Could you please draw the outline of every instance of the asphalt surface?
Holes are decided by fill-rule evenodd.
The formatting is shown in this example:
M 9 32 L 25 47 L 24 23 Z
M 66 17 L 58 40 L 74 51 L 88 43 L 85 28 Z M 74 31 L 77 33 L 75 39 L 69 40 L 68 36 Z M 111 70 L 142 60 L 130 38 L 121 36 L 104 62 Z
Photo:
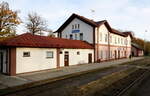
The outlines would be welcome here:
M 105 70 L 98 70 L 98 71 L 85 74 L 75 77 L 66 79 L 64 80 L 57 81 L 55 82 L 42 85 L 32 88 L 30 88 L 22 90 L 19 91 L 11 94 L 5 95 L 6 96 L 71 96 L 71 94 L 76 88 L 80 86 L 96 80 L 101 78 L 101 77 L 105 76 L 114 72 L 117 72 L 121 70 L 125 70 L 129 67 L 127 66 L 119 66 L 117 67 L 113 67 L 109 69 L 106 68 Z

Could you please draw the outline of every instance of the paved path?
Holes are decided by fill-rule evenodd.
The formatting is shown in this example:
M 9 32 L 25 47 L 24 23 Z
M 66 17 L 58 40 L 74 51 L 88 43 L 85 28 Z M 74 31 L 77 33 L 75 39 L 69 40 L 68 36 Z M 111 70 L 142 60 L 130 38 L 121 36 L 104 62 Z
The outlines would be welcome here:
M 108 67 L 111 66 L 116 66 L 116 65 L 131 61 L 142 59 L 144 57 L 136 57 L 131 59 L 122 59 L 113 61 L 105 62 L 98 63 L 86 64 L 79 65 L 66 67 L 55 69 L 53 69 L 45 71 L 31 73 L 18 75 L 16 76 L 8 76 L 0 74 L 0 89 L 3 89 L 9 87 L 20 85 L 36 81 L 38 81 L 46 79 L 50 79 L 62 76 L 71 74 L 79 72 L 91 70 L 95 69 Z
M 22 89 L 24 90 L 18 90 L 17 92 L 13 92 L 9 94 L 5 95 L 2 96 L 72 96 L 75 91 L 79 87 L 85 85 L 89 83 L 97 80 L 103 77 L 104 76 L 112 74 L 112 73 L 121 71 L 126 70 L 129 68 L 131 68 L 131 66 L 116 66 L 118 67 L 114 67 L 106 68 L 102 70 L 98 70 L 84 74 L 72 77 L 73 78 L 68 78 L 61 80 L 56 81 L 52 83 L 52 82 L 33 87 Z

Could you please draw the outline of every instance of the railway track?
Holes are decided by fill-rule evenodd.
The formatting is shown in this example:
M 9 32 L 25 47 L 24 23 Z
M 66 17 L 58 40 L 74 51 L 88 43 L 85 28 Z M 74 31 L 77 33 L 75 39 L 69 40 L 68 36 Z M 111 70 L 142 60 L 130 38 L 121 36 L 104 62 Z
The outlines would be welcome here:
M 140 76 L 131 83 L 126 87 L 119 92 L 118 92 L 112 96 L 125 96 L 127 95 L 127 93 L 128 91 L 136 85 L 140 84 L 145 78 L 150 71 L 150 70 L 146 69 L 145 68 L 146 71 L 141 74 L 143 75 Z M 125 94 L 126 94 L 126 95 L 125 95 Z

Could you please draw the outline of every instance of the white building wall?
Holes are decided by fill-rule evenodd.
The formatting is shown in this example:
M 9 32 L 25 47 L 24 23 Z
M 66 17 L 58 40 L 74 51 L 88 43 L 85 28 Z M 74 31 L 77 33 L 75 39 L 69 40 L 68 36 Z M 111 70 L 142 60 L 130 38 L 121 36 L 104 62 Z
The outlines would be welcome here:
M 48 69 L 57 68 L 57 56 L 56 49 L 48 48 L 16 48 L 16 74 L 21 73 L 36 71 L 44 70 Z M 64 49 L 62 50 L 61 48 L 62 54 L 58 54 L 60 55 L 60 67 L 63 67 L 64 65 L 64 55 L 65 51 L 68 51 L 69 53 L 69 65 L 73 65 L 80 64 L 88 63 L 88 54 L 91 53 L 92 53 L 92 62 L 94 62 L 94 50 L 92 49 Z M 46 58 L 46 52 L 49 51 L 53 51 L 53 58 Z M 30 57 L 23 57 L 23 52 L 30 52 Z M 77 55 L 77 52 L 80 52 L 80 55 Z
M 99 50 L 95 52 L 99 52 L 98 53 L 98 54 L 96 53 L 96 56 L 95 57 L 103 61 L 104 60 L 108 60 L 110 55 L 110 59 L 120 58 L 129 57 L 129 56 L 131 52 L 130 49 L 131 51 L 131 38 L 130 36 L 126 37 L 118 35 L 119 34 L 110 33 L 106 26 L 104 24 L 100 26 L 98 30 L 98 34 L 97 32 L 97 28 L 96 27 L 95 38 L 96 36 L 95 40 L 97 45 L 96 45 L 96 51 L 97 49 Z M 109 42 L 110 44 L 110 50 L 107 48 L 109 48 L 108 43 Z M 115 53 L 116 50 L 116 55 Z M 98 37 L 98 41 L 97 39 Z
M 57 61 L 56 57 L 57 59 L 56 54 L 56 49 L 44 48 L 16 48 L 16 73 L 20 73 L 29 72 L 43 70 L 47 69 L 56 68 L 56 59 Z M 53 58 L 46 58 L 46 52 L 49 51 L 53 51 Z M 23 52 L 30 52 L 30 57 L 23 57 Z
M 98 32 L 99 30 L 99 35 L 98 33 L 99 37 L 99 44 L 108 44 L 108 35 L 109 31 L 105 25 L 106 24 L 104 24 L 100 26 Z M 106 43 L 105 39 L 107 35 L 107 41 Z M 97 43 L 97 42 L 96 41 L 96 43 Z
M 111 41 L 113 42 L 110 42 L 110 45 L 121 46 L 126 46 L 126 41 L 127 37 L 125 37 L 112 33 L 110 33 L 111 38 L 112 40 Z M 118 39 L 119 39 L 119 40 L 118 41 Z
M 88 54 L 91 53 L 92 53 L 92 62 L 94 62 L 94 50 L 92 49 L 61 49 L 62 53 L 61 55 L 60 53 L 60 67 L 63 67 L 64 65 L 64 57 L 65 51 L 69 52 L 69 65 L 73 65 L 80 64 L 88 63 Z M 77 55 L 77 52 L 80 52 L 80 55 Z
M 77 34 L 77 40 L 80 40 L 79 35 L 81 33 L 83 33 L 83 40 L 84 40 L 90 43 L 93 43 L 93 27 L 90 25 L 89 25 L 86 23 L 76 18 L 69 24 L 68 25 L 62 32 L 62 38 L 66 38 L 69 39 L 71 33 L 73 35 L 73 39 L 75 39 L 75 34 Z M 72 26 L 72 25 L 76 25 L 74 24 L 79 24 L 80 25 L 79 28 L 80 32 L 78 33 L 72 33 L 72 29 L 73 31 Z

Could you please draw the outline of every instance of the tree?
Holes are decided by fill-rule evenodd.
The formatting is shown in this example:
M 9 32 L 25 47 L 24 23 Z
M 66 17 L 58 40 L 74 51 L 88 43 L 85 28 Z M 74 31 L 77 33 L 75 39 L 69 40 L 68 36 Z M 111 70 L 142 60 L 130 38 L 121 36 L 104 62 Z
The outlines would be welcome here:
M 0 37 L 6 37 L 11 36 L 16 34 L 16 26 L 20 24 L 21 22 L 20 18 L 18 16 L 18 12 L 16 11 L 14 11 L 9 8 L 9 4 L 7 2 L 3 2 L 1 3 L 0 4 Z
M 148 41 L 143 40 L 139 38 L 134 38 L 133 37 L 132 42 L 137 44 L 142 47 L 143 51 L 144 49 L 144 54 L 146 55 L 150 55 L 150 42 Z
M 27 23 L 25 25 L 28 31 L 29 32 L 33 34 L 38 34 L 40 35 L 45 34 L 43 32 L 48 30 L 47 26 L 47 22 L 40 16 L 36 13 L 29 13 L 27 19 Z
M 54 32 L 50 29 L 46 32 L 48 32 L 48 35 L 47 36 L 51 37 L 55 37 Z

